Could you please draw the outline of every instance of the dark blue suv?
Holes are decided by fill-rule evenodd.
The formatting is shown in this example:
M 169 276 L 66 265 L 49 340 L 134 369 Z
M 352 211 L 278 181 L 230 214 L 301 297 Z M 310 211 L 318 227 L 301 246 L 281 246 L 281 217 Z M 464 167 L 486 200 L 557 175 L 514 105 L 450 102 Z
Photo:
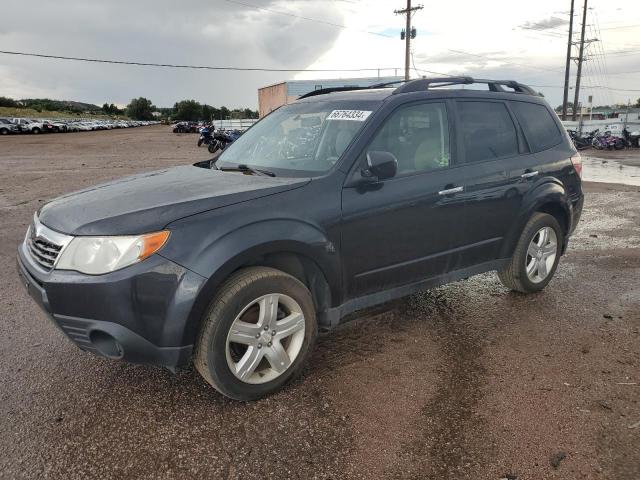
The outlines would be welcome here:
M 495 269 L 506 288 L 525 293 L 540 291 L 549 283 L 579 219 L 583 202 L 580 158 L 555 114 L 540 95 L 518 82 L 463 78 L 417 79 L 398 86 L 319 90 L 271 113 L 251 128 L 217 159 L 134 176 L 70 194 L 47 203 L 36 214 L 18 253 L 19 271 L 29 292 L 67 336 L 82 349 L 111 358 L 175 368 L 193 361 L 204 378 L 224 395 L 245 401 L 270 394 L 300 372 L 319 330 L 334 327 L 350 312 L 439 285 Z

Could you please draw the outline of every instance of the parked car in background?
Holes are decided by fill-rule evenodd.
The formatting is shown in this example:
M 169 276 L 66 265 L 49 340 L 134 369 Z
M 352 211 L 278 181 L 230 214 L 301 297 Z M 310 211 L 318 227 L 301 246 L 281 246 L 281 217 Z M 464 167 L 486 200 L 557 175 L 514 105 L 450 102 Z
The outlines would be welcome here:
M 51 123 L 56 134 L 57 133 L 62 133 L 67 132 L 69 131 L 69 127 L 67 123 L 66 122 L 58 121 L 52 121 Z
M 42 120 L 41 122 L 43 131 L 45 133 L 54 133 L 59 132 L 51 121 L 46 120 Z
M 40 134 L 47 131 L 44 127 L 43 122 L 36 120 L 25 118 L 13 118 L 12 121 L 19 126 L 21 132 L 26 133 Z
M 148 121 L 144 122 L 127 120 L 95 119 L 41 119 L 37 120 L 28 118 L 12 118 L 6 119 L 8 123 L 17 126 L 18 132 L 39 134 L 40 133 L 52 133 L 75 132 L 101 130 L 109 130 L 119 128 L 128 128 L 159 124 L 161 122 L 155 121 Z
M 3 135 L 20 133 L 20 130 L 18 126 L 10 120 L 5 118 L 0 118 L 0 135 Z

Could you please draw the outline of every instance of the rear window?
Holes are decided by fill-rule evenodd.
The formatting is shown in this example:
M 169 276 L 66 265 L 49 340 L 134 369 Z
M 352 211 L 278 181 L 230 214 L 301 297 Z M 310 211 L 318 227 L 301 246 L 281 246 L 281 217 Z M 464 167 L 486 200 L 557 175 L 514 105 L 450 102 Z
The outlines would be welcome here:
M 552 147 L 562 142 L 562 135 L 556 123 L 547 108 L 541 105 L 527 102 L 512 102 L 511 105 L 530 145 L 532 152 L 538 152 Z
M 499 102 L 468 101 L 458 103 L 460 122 L 460 129 L 465 149 L 466 162 L 477 162 L 510 156 L 518 154 L 518 143 L 516 129 L 505 104 Z

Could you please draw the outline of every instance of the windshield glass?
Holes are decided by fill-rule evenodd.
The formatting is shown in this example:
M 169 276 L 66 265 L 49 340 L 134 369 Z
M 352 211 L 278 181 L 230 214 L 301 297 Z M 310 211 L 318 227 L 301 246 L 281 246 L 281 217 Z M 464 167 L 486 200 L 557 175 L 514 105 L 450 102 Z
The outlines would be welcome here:
M 243 164 L 258 169 L 263 169 L 274 172 L 280 176 L 315 176 L 325 173 L 333 167 L 373 111 L 380 105 L 380 101 L 345 101 L 335 102 L 319 101 L 299 103 L 284 106 L 273 112 L 256 124 L 229 146 L 216 163 L 219 168 L 232 167 Z

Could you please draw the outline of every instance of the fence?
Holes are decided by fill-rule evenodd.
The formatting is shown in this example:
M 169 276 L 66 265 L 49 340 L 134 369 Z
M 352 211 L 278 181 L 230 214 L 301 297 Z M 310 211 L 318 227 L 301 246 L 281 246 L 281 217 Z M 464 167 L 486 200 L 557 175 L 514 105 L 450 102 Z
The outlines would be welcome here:
M 230 119 L 228 120 L 214 120 L 212 122 L 216 129 L 222 128 L 228 130 L 239 130 L 243 131 L 247 129 L 259 120 L 255 119 Z
M 597 129 L 604 131 L 610 130 L 613 133 L 621 133 L 626 123 L 627 129 L 631 131 L 640 129 L 640 115 L 637 113 L 630 113 L 626 122 L 626 114 L 621 114 L 619 118 L 606 119 L 602 120 L 590 120 L 586 119 L 577 121 L 562 121 L 563 125 L 568 129 L 576 130 L 580 132 L 588 132 Z

